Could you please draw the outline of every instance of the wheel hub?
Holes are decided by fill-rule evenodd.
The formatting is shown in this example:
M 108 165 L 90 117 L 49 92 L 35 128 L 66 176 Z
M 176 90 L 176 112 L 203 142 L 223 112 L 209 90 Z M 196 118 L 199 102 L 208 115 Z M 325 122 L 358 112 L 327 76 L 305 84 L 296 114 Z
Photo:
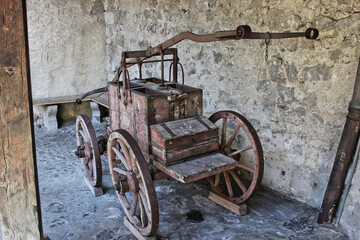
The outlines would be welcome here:
M 127 176 L 126 176 L 128 180 L 129 187 L 129 191 L 136 193 L 140 192 L 139 191 L 139 182 L 137 178 L 135 173 L 133 172 L 127 172 Z
M 92 159 L 93 156 L 91 144 L 87 142 L 84 144 L 84 152 L 85 158 L 90 159 Z
M 126 175 L 120 174 L 117 176 L 117 180 L 118 182 L 115 186 L 115 187 L 119 193 L 123 194 L 127 192 L 139 193 L 139 182 L 134 172 L 127 172 Z
M 76 149 L 75 154 L 78 158 L 82 158 L 85 157 L 84 149 L 85 149 L 84 145 L 79 145 L 81 146 L 77 146 L 77 151 Z

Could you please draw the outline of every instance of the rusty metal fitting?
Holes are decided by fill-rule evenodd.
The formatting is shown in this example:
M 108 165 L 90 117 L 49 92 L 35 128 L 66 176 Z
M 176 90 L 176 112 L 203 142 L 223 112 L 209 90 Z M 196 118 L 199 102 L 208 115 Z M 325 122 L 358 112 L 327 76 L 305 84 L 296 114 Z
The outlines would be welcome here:
M 240 25 L 236 28 L 235 35 L 236 33 L 236 38 L 239 39 L 249 37 L 251 34 L 251 27 L 247 25 Z
M 319 32 L 318 29 L 314 28 L 308 28 L 305 32 L 305 37 L 308 39 L 315 39 L 319 36 Z
M 128 191 L 128 185 L 126 181 L 127 181 L 127 176 L 120 174 L 117 177 L 117 181 L 118 183 L 114 185 L 116 190 L 121 194 L 123 194 Z
M 146 55 L 149 56 L 151 56 L 154 52 L 154 51 L 153 47 L 149 46 L 148 46 L 146 51 Z
M 86 142 L 84 145 L 84 157 L 86 157 L 88 159 L 92 159 L 93 157 L 93 149 L 91 145 L 91 143 Z
M 85 155 L 84 151 L 85 147 L 84 145 L 79 145 L 81 146 L 77 146 L 77 151 L 76 149 L 75 154 L 78 158 L 82 158 L 86 156 Z
M 360 108 L 353 106 L 350 105 L 348 109 L 348 113 L 346 117 L 354 121 L 360 121 Z
M 107 137 L 103 136 L 101 136 L 97 138 L 98 148 L 99 146 L 99 152 L 101 156 L 102 154 L 103 156 L 104 152 L 106 152 L 107 148 Z

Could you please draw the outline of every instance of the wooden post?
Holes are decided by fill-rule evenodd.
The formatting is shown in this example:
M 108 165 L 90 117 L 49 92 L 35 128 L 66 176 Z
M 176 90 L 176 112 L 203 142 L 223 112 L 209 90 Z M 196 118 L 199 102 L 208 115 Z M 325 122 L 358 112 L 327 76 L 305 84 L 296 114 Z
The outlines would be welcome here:
M 2 236 L 3 240 L 18 239 L 42 239 L 42 230 L 39 193 L 38 187 L 36 162 L 33 127 L 32 102 L 30 82 L 30 75 L 26 17 L 26 11 L 25 0 L 0 0 L 0 155 L 0 212 L 2 228 Z

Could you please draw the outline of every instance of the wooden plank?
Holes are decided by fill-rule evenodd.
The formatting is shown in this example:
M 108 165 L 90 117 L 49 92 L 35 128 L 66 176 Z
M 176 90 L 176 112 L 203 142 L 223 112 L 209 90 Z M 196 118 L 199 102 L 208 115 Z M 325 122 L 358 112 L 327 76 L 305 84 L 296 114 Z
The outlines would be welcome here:
M 218 127 L 211 122 L 204 116 L 200 116 L 194 117 L 156 124 L 150 126 L 151 136 L 152 154 L 153 154 L 166 165 L 172 165 L 182 159 L 191 157 L 211 152 L 217 151 L 219 147 L 218 142 Z
M 2 0 L 0 4 L 0 76 L 0 162 L 0 211 L 2 230 L 2 236 L 3 240 L 22 239 L 42 239 L 42 232 L 41 213 L 36 163 L 32 113 L 32 101 L 30 83 L 29 57 L 27 35 L 25 0 Z
M 223 171 L 232 169 L 236 167 L 238 163 L 233 159 L 226 156 L 220 153 L 216 153 L 212 154 L 204 155 L 199 156 L 194 159 L 181 163 L 169 166 L 165 166 L 159 162 L 154 160 L 153 163 L 155 167 L 156 167 L 171 177 L 181 182 L 186 183 L 191 182 L 214 175 Z
M 97 95 L 91 96 L 90 95 L 90 100 L 99 104 L 107 108 L 109 108 L 108 95 L 108 93 L 102 93 Z
M 104 194 L 103 189 L 102 187 L 96 187 L 92 186 L 86 177 L 84 177 L 84 180 L 87 186 L 93 194 L 95 197 L 102 196 Z
M 210 191 L 209 195 L 209 199 L 220 205 L 229 210 L 241 216 L 249 214 L 248 213 L 248 209 L 246 204 L 243 204 L 237 205 L 225 199 Z
M 219 149 L 218 139 L 210 139 L 209 141 L 205 141 L 197 144 L 191 144 L 187 146 L 180 146 L 176 149 L 171 148 L 165 149 L 160 147 L 156 144 L 152 142 L 152 154 L 156 156 L 164 165 L 169 166 L 177 163 L 178 162 L 184 162 L 184 159 L 203 154 L 216 151 Z
M 125 215 L 124 220 L 124 224 L 138 240 L 156 240 L 156 236 L 152 236 L 148 237 L 142 235 L 129 221 Z
M 195 117 L 182 119 L 168 122 L 151 125 L 150 128 L 154 130 L 164 138 L 164 140 L 172 140 L 176 138 L 180 138 L 186 136 L 203 133 L 214 132 L 217 136 L 217 131 L 218 129 L 216 125 L 215 125 L 205 117 L 201 116 L 202 117 Z M 212 132 L 197 119 L 198 118 L 213 130 Z M 175 136 L 169 133 L 169 128 Z M 163 127 L 164 123 L 168 129 Z
M 33 104 L 36 105 L 49 105 L 67 103 L 75 103 L 75 100 L 81 97 L 81 95 L 69 95 L 67 96 L 61 96 L 53 97 L 41 98 L 33 99 Z M 86 98 L 81 101 L 90 101 L 90 99 L 88 98 Z

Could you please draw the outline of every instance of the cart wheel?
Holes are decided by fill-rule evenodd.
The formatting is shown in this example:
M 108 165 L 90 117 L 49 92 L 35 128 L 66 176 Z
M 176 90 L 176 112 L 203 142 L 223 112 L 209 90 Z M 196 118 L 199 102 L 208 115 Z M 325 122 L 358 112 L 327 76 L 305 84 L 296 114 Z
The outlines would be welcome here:
M 237 168 L 220 173 L 207 179 L 213 192 L 226 199 L 234 203 L 239 204 L 244 202 L 252 197 L 259 186 L 260 186 L 263 175 L 264 164 L 262 147 L 258 135 L 248 120 L 238 113 L 231 111 L 220 111 L 213 114 L 209 119 L 219 127 L 220 152 L 238 161 L 239 163 Z
M 97 140 L 95 132 L 90 120 L 86 115 L 79 115 L 76 120 L 76 127 L 77 149 L 76 154 L 81 160 L 85 175 L 88 180 L 92 186 L 97 187 L 101 186 L 102 178 L 102 172 L 101 159 Z
M 159 222 L 159 214 L 157 198 L 155 190 L 149 170 L 144 157 L 138 145 L 131 135 L 125 130 L 119 129 L 111 133 L 108 140 L 107 148 L 109 168 L 113 184 L 114 184 L 119 200 L 126 215 L 129 220 L 142 235 L 147 236 L 153 235 L 157 230 Z

